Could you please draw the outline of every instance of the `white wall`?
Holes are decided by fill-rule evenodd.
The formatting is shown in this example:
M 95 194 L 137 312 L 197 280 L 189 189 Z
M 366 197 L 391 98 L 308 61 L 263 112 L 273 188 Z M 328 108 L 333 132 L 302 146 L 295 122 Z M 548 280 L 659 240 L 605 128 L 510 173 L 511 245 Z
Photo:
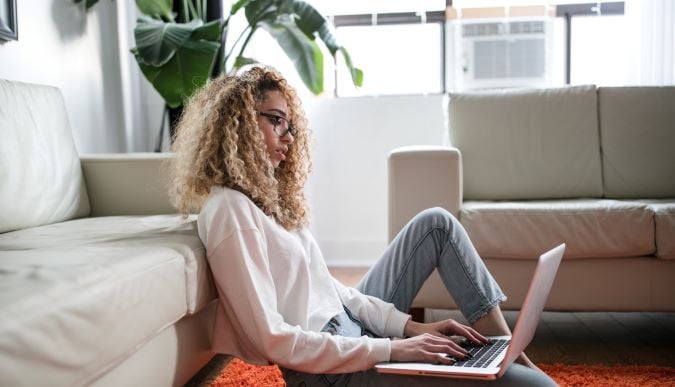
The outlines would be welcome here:
M 117 1 L 102 0 L 86 14 L 70 0 L 33 0 L 28 8 L 28 2 L 18 1 L 19 40 L 0 44 L 0 78 L 57 86 L 63 92 L 77 148 L 80 153 L 133 151 L 151 149 L 156 137 L 162 106 L 161 99 L 134 66 L 135 62 L 123 57 L 132 41 L 135 8 Z M 312 211 L 312 228 L 329 263 L 333 265 L 370 265 L 377 259 L 387 245 L 387 155 L 395 147 L 414 144 L 441 144 L 443 136 L 442 96 L 396 96 L 334 99 L 328 90 L 322 97 L 313 97 L 306 90 L 290 65 L 281 69 L 296 87 L 304 100 L 316 141 L 314 149 L 314 171 L 308 186 L 308 194 Z M 122 87 L 130 81 L 130 90 Z M 125 30 L 118 34 L 118 27 Z M 326 69 L 329 78 L 331 69 Z
M 441 95 L 416 96 L 361 97 L 357 98 L 305 98 L 305 106 L 316 141 L 313 152 L 313 172 L 308 185 L 308 196 L 312 213 L 311 228 L 329 265 L 339 266 L 369 266 L 378 259 L 387 245 L 387 158 L 390 151 L 397 147 L 407 145 L 438 145 L 443 143 L 444 131 L 443 99 Z
M 122 114 L 122 93 L 119 76 L 120 72 L 117 33 L 117 16 L 115 2 L 107 0 L 101 1 L 88 14 L 70 0 L 32 0 L 28 1 L 17 1 L 18 30 L 19 40 L 0 43 L 0 78 L 56 86 L 62 91 L 79 153 L 106 152 L 126 151 Z

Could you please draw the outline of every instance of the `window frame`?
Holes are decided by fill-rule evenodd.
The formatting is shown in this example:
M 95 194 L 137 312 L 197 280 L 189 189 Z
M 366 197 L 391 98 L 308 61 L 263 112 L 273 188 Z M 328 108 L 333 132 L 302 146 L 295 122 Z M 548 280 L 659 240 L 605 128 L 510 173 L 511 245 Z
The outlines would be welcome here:
M 414 12 L 381 13 L 365 14 L 341 15 L 329 16 L 336 30 L 341 27 L 358 26 L 381 26 L 386 25 L 417 24 L 436 23 L 440 24 L 440 46 L 441 51 L 440 55 L 441 59 L 440 68 L 441 91 L 437 92 L 423 93 L 427 95 L 442 95 L 447 93 L 446 82 L 447 71 L 446 70 L 446 11 L 427 11 L 422 13 Z M 351 98 L 349 97 L 339 97 L 337 90 L 337 68 L 336 70 L 336 80 L 335 84 L 334 95 L 339 98 Z M 393 95 L 404 95 L 402 94 L 390 94 Z
M 435 23 L 440 23 L 441 63 L 441 92 L 425 93 L 430 95 L 445 94 L 449 91 L 447 85 L 448 72 L 447 67 L 447 47 L 446 43 L 447 9 L 452 6 L 452 0 L 446 0 L 446 10 L 438 11 L 381 13 L 338 15 L 328 16 L 336 30 L 341 27 L 354 26 L 370 26 L 404 24 Z M 565 51 L 564 55 L 565 61 L 565 84 L 569 85 L 571 81 L 571 50 L 572 18 L 579 16 L 608 16 L 625 15 L 625 2 L 621 1 L 611 2 L 568 4 L 561 4 L 555 5 L 555 17 L 560 17 L 564 19 L 565 31 Z M 351 98 L 338 96 L 337 89 L 337 68 L 336 71 L 336 79 L 334 91 L 334 95 L 339 98 Z
M 571 74 L 572 24 L 572 18 L 578 16 L 609 16 L 624 15 L 625 11 L 625 3 L 623 2 L 606 2 L 600 3 L 600 10 L 597 3 L 573 4 L 564 4 L 556 6 L 556 17 L 563 17 L 565 24 L 565 85 L 571 85 Z

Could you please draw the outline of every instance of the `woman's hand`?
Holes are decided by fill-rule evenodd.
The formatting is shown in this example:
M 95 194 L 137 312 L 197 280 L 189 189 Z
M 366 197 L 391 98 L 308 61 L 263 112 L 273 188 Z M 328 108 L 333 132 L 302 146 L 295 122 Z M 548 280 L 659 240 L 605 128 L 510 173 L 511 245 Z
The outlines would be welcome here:
M 466 359 L 469 353 L 449 336 L 457 335 L 462 336 L 476 345 L 482 345 L 488 343 L 488 339 L 470 327 L 450 319 L 428 324 L 418 323 L 410 320 L 405 324 L 404 334 L 412 337 L 405 339 L 391 341 L 391 361 L 422 361 L 432 363 L 451 364 L 455 361 L 447 355 L 457 359 Z
M 395 340 L 391 341 L 391 350 L 390 361 L 420 361 L 437 364 L 453 364 L 456 359 L 466 359 L 468 355 L 467 351 L 454 341 L 448 337 L 437 336 L 429 333 L 426 333 L 405 339 Z M 453 357 L 452 359 L 448 355 Z
M 452 319 L 447 319 L 432 323 L 420 323 L 410 320 L 408 320 L 404 328 L 404 335 L 410 337 L 420 335 L 426 333 L 442 337 L 446 337 L 455 335 L 462 336 L 471 342 L 477 345 L 487 344 L 490 341 L 485 337 L 469 326 L 463 325 Z

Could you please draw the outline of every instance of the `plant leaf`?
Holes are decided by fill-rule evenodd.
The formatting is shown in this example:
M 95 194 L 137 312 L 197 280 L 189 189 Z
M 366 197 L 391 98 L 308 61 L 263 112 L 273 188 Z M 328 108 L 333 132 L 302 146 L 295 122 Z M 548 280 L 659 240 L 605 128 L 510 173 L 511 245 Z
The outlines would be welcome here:
M 173 9 L 173 0 L 136 0 L 136 4 L 141 13 L 151 16 L 157 19 L 161 19 L 163 17 L 170 19 L 167 15 L 170 15 Z
M 160 66 L 171 60 L 178 47 L 184 44 L 195 30 L 202 25 L 201 20 L 194 20 L 189 23 L 168 23 L 148 18 L 140 17 L 134 30 L 138 57 L 145 63 L 154 66 Z
M 323 90 L 323 55 L 316 42 L 310 39 L 290 20 L 279 20 L 274 23 L 262 22 L 261 25 L 275 38 L 286 54 L 293 62 L 298 73 L 305 84 L 314 94 L 320 94 Z
M 220 41 L 222 31 L 221 24 L 221 20 L 214 20 L 206 23 L 195 29 L 191 36 L 192 39 L 201 39 L 211 41 Z
M 333 33 L 332 26 L 325 17 L 312 6 L 301 0 L 284 0 L 292 3 L 294 12 L 298 17 L 294 20 L 300 29 L 313 39 L 316 33 L 334 58 L 339 51 L 345 59 L 345 63 L 350 73 L 354 85 L 358 86 L 362 86 L 363 78 L 363 74 L 362 70 L 355 67 L 347 50 L 343 46 L 339 45 Z
M 245 15 L 248 22 L 250 26 L 254 26 L 260 22 L 265 21 L 272 23 L 276 19 L 277 15 L 277 8 L 275 5 L 273 0 L 253 0 L 246 4 L 245 9 Z
M 287 0 L 290 4 L 292 12 L 296 15 L 295 22 L 298 27 L 311 39 L 315 38 L 314 33 L 328 23 L 327 19 L 312 6 L 304 1 L 298 0 Z
M 324 44 L 329 50 L 332 56 L 335 56 L 337 51 L 342 47 L 337 43 L 337 41 L 332 32 L 331 27 L 329 23 L 325 23 L 325 24 L 321 26 L 317 32 L 318 32 L 319 37 Z
M 233 70 L 236 70 L 244 66 L 254 64 L 259 64 L 260 62 L 252 58 L 250 58 L 242 56 L 237 56 L 233 65 Z
M 361 69 L 354 67 L 350 56 L 346 48 L 338 44 L 333 34 L 330 23 L 325 23 L 318 31 L 319 37 L 329 50 L 334 58 L 339 50 L 345 60 L 345 63 L 350 73 L 353 84 L 360 87 L 363 82 L 363 72 Z
M 246 5 L 252 1 L 250 0 L 239 0 L 233 4 L 230 10 L 230 15 L 234 15 L 235 14 L 242 8 L 248 6 Z
M 182 105 L 185 99 L 189 98 L 197 89 L 204 85 L 210 77 L 220 43 L 190 38 L 177 48 L 175 55 L 162 66 L 153 66 L 143 62 L 139 58 L 139 50 L 132 50 L 144 75 L 148 79 L 170 107 L 174 108 Z
M 346 64 L 350 72 L 353 84 L 359 87 L 363 85 L 363 72 L 361 69 L 354 67 L 352 63 L 351 58 L 347 51 L 343 46 L 338 49 L 343 56 Z

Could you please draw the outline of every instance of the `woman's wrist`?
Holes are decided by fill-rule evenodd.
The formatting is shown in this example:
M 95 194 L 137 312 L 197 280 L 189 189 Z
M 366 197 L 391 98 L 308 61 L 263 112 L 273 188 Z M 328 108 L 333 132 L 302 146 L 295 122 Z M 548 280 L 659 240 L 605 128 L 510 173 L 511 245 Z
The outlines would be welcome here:
M 404 336 L 407 337 L 413 337 L 418 335 L 422 333 L 421 328 L 423 325 L 422 323 L 416 322 L 411 319 L 409 319 L 406 323 L 404 327 Z

